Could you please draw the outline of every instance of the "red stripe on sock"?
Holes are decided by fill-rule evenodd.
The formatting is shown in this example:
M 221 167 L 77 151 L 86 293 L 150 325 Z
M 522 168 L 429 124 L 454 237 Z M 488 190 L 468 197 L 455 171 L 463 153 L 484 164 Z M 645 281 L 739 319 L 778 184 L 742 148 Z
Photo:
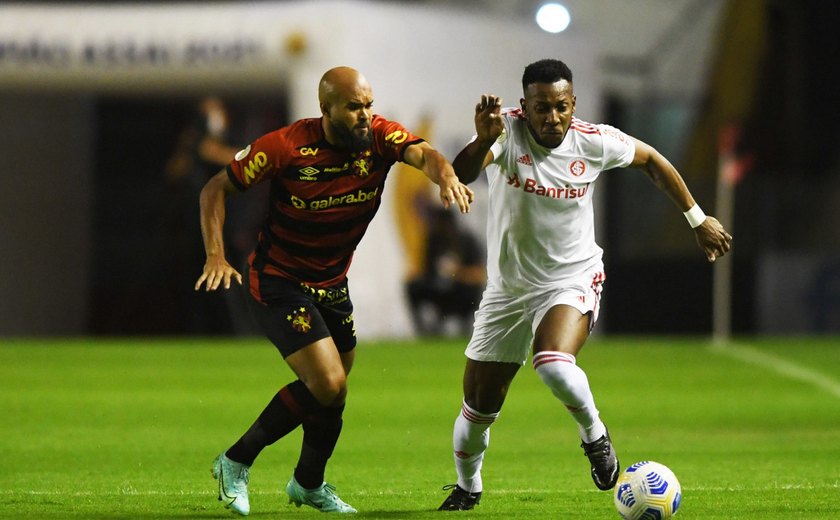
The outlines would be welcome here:
M 477 424 L 490 424 L 495 421 L 496 417 L 492 416 L 480 415 L 464 406 L 462 406 L 462 415 L 470 422 Z
M 532 364 L 535 369 L 546 363 L 561 362 L 575 364 L 575 357 L 569 354 L 558 352 L 540 352 L 533 357 Z
M 288 387 L 283 387 L 278 393 L 279 396 L 283 403 L 291 412 L 293 414 L 300 419 L 305 416 L 304 409 L 300 405 L 295 399 Z

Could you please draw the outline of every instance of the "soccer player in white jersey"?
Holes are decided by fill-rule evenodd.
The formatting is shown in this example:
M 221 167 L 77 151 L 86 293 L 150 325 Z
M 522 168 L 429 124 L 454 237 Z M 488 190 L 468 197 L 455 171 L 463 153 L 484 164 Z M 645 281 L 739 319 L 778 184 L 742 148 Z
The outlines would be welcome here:
M 561 61 L 546 58 L 526 66 L 522 80 L 524 95 L 518 109 L 502 109 L 499 96 L 483 95 L 475 110 L 476 135 L 452 163 L 461 182 L 473 182 L 484 168 L 488 178 L 489 215 L 487 227 L 488 281 L 466 351 L 463 406 L 455 422 L 453 435 L 454 457 L 458 478 L 439 510 L 471 510 L 480 500 L 482 492 L 481 466 L 489 441 L 489 428 L 498 417 L 510 383 L 533 349 L 532 365 L 543 382 L 565 406 L 577 424 L 584 452 L 589 459 L 591 476 L 599 490 L 613 489 L 621 468 L 606 427 L 599 416 L 586 374 L 575 362 L 598 316 L 601 287 L 605 279 L 601 250 L 594 238 L 593 183 L 604 170 L 631 166 L 641 169 L 684 213 L 694 231 L 697 242 L 711 263 L 729 250 L 732 237 L 715 218 L 703 214 L 676 169 L 657 150 L 611 126 L 586 123 L 574 117 L 576 99 L 573 90 L 572 71 Z

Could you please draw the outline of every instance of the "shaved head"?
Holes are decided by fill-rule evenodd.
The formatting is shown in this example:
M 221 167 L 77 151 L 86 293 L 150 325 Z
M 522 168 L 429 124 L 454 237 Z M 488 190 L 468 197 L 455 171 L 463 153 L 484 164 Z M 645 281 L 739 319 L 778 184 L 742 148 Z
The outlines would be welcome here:
M 335 103 L 337 98 L 362 90 L 370 91 L 370 87 L 366 79 L 360 72 L 353 68 L 345 66 L 340 66 L 331 69 L 324 73 L 319 84 L 319 103 Z
M 355 150 L 364 150 L 372 145 L 371 125 L 373 97 L 371 88 L 364 76 L 358 70 L 345 66 L 329 69 L 321 78 L 318 91 L 319 103 L 322 115 L 322 125 L 327 141 L 340 147 Z

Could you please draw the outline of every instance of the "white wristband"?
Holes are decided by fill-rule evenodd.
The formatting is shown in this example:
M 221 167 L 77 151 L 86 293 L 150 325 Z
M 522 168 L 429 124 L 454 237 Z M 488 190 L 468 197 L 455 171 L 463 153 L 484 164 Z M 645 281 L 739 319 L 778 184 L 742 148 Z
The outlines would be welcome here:
M 698 204 L 696 204 L 688 210 L 683 213 L 688 222 L 693 229 L 697 227 L 703 223 L 706 218 L 705 214 Z

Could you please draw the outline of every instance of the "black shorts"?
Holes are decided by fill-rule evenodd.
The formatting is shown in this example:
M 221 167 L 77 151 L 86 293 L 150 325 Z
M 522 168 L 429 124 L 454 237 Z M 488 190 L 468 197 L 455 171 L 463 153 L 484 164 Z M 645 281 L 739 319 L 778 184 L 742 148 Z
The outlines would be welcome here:
M 312 288 L 305 284 L 274 276 L 259 275 L 259 287 L 263 303 L 252 297 L 248 297 L 254 318 L 284 358 L 310 344 L 327 337 L 332 337 L 340 353 L 349 352 L 356 347 L 356 339 L 352 304 L 346 279 L 342 284 L 325 289 Z

